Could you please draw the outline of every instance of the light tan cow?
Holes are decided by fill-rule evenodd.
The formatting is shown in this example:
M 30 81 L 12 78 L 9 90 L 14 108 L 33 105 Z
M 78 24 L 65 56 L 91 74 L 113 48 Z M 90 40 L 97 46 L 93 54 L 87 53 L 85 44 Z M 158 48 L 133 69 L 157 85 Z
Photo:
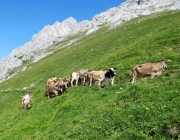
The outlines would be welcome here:
M 103 70 L 97 71 L 93 71 L 88 73 L 88 74 L 90 78 L 90 86 L 94 83 L 92 82 L 98 81 L 99 83 L 98 82 L 99 87 L 103 87 L 102 84 L 105 80 L 105 85 L 108 86 L 109 84 L 113 85 L 114 83 L 114 78 L 116 74 L 116 68 L 109 68 L 108 70 L 104 71 Z
M 86 69 L 81 69 L 80 71 L 79 69 L 78 75 L 79 73 L 79 78 L 81 81 L 81 85 L 84 86 L 86 82 L 86 80 L 88 80 L 89 79 L 88 74 L 90 71 L 89 69 L 84 70 Z
M 169 60 L 160 60 L 162 61 L 154 62 L 153 62 L 142 64 L 133 68 L 132 71 L 132 78 L 131 83 L 134 83 L 135 81 L 136 76 L 139 80 L 141 78 L 149 77 L 153 78 L 158 76 L 165 70 L 166 66 L 167 63 L 171 61 Z
M 98 81 L 99 83 L 98 84 L 100 88 L 102 85 L 103 80 L 104 82 L 105 76 L 105 71 L 101 70 L 102 71 L 93 71 L 88 73 L 88 74 L 90 78 L 90 86 L 92 86 L 93 82 Z

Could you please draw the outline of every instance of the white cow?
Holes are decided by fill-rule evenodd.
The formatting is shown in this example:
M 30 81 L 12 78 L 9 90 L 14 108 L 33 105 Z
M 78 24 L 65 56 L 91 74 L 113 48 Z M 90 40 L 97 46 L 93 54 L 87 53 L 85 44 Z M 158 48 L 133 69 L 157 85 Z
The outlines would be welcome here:
M 73 72 L 71 74 L 71 85 L 73 88 L 73 82 L 76 81 L 75 86 L 78 84 L 79 77 L 79 73 Z
M 26 109 L 30 108 L 30 101 L 32 101 L 32 95 L 31 97 L 30 92 L 27 92 L 25 96 L 23 96 L 22 100 L 23 108 Z

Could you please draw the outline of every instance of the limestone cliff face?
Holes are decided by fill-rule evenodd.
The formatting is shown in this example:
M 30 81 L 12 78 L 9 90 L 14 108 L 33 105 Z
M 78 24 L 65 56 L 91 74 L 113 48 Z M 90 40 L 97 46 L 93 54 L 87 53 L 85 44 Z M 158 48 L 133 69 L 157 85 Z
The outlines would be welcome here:
M 140 15 L 148 15 L 152 13 L 159 12 L 167 10 L 180 10 L 180 0 L 127 0 L 126 2 L 122 3 L 119 7 L 115 7 L 108 10 L 99 14 L 95 15 L 91 21 L 85 20 L 79 23 L 72 17 L 68 18 L 61 23 L 57 21 L 52 25 L 48 25 L 43 28 L 39 33 L 35 34 L 30 41 L 12 51 L 13 52 L 0 61 L 0 82 L 1 82 L 12 77 L 16 74 L 26 69 L 25 67 L 16 71 L 15 73 L 11 74 L 10 73 L 13 69 L 21 66 L 24 62 L 29 61 L 30 63 L 35 62 L 48 55 L 53 52 L 47 51 L 48 47 L 52 45 L 53 43 L 60 42 L 70 35 L 74 35 L 80 32 L 86 32 L 86 35 L 91 33 L 99 29 L 101 24 L 106 24 L 113 28 L 114 28 L 118 25 L 123 24 L 123 22 L 127 21 Z

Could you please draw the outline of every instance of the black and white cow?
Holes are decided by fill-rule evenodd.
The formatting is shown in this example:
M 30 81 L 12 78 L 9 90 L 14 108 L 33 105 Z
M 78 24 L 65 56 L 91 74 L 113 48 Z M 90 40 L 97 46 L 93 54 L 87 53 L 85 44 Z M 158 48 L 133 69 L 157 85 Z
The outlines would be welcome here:
M 109 69 L 105 71 L 105 84 L 108 85 L 109 85 L 110 82 L 112 86 L 114 83 L 114 78 L 116 74 L 116 68 L 109 68 Z
M 116 74 L 116 68 L 109 68 L 109 69 L 105 71 L 103 70 L 98 71 L 94 71 L 88 72 L 88 75 L 90 79 L 90 85 L 91 87 L 94 82 L 98 81 L 98 83 L 99 87 L 103 88 L 104 86 L 103 84 L 105 80 L 105 84 L 106 86 L 109 85 L 110 82 L 112 86 L 114 83 L 114 78 Z

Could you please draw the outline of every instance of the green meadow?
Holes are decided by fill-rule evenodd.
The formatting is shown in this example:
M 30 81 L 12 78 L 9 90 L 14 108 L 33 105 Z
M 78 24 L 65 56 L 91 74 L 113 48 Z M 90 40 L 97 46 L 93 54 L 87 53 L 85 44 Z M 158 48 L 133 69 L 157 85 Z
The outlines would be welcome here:
M 170 11 L 168 12 L 158 13 L 147 16 L 141 16 L 126 22 L 120 26 L 110 30 L 107 26 L 103 26 L 100 30 L 86 36 L 82 34 L 69 37 L 64 41 L 53 45 L 52 48 L 60 48 L 52 54 L 35 63 L 29 64 L 27 69 L 8 80 L 0 83 L 0 93 L 1 97 L 0 104 L 0 139 L 3 140 L 106 140 L 173 140 L 180 139 L 180 39 L 180 11 Z M 117 73 L 114 86 L 110 86 L 100 89 L 96 83 L 92 86 L 78 86 L 68 88 L 63 95 L 49 99 L 44 97 L 46 80 L 54 75 L 58 77 L 70 77 L 71 72 L 76 72 L 81 69 L 100 70 L 105 70 L 111 67 L 117 68 Z M 137 65 L 148 62 L 153 62 L 163 60 L 171 60 L 164 72 L 158 77 L 153 79 L 148 78 L 137 81 L 133 84 L 130 83 L 132 68 Z M 33 102 L 31 102 L 31 108 L 27 110 L 22 109 L 21 100 L 26 91 L 30 91 L 33 98 Z M 63 48 L 62 45 L 68 43 L 73 39 L 81 37 L 79 40 L 69 46 Z

